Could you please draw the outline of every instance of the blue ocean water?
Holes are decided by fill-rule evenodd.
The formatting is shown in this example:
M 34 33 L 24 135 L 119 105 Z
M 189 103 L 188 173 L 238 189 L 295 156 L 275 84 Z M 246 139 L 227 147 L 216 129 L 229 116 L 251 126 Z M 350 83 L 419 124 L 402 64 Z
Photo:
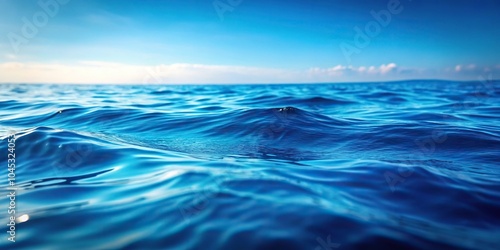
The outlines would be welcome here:
M 0 210 L 3 226 L 0 249 L 294 249 L 498 249 L 500 242 L 500 81 L 456 82 L 432 81 L 403 81 L 405 82 L 290 85 L 48 85 L 0 84 L 0 136 L 1 187 Z M 7 162 L 9 134 L 16 134 L 15 153 L 16 215 L 25 219 L 16 221 L 16 243 L 7 240 L 9 199 Z

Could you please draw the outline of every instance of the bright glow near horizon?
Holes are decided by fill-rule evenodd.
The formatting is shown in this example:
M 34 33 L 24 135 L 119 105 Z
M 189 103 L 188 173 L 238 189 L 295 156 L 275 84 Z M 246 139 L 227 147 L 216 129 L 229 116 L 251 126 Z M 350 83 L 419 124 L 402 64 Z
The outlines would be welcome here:
M 0 34 L 0 82 L 45 83 L 279 83 L 379 81 L 414 79 L 476 80 L 481 77 L 498 78 L 500 71 L 500 30 L 496 26 L 500 21 L 498 1 L 460 1 L 448 2 L 396 0 L 376 1 L 289 1 L 281 3 L 257 0 L 161 1 L 31 0 L 21 1 L 8 0 L 0 2 Z

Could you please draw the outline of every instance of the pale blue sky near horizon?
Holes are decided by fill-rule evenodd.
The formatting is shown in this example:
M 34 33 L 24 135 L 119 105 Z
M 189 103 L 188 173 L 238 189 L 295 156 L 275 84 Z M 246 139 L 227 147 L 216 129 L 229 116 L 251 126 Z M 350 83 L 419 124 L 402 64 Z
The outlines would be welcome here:
M 0 6 L 0 82 L 108 83 L 170 83 L 333 82 L 382 81 L 406 79 L 433 79 L 472 80 L 489 75 L 495 79 L 500 72 L 500 28 L 499 1 L 459 1 L 401 0 L 369 1 L 323 0 L 274 2 L 259 0 L 118 1 L 74 0 L 2 0 Z

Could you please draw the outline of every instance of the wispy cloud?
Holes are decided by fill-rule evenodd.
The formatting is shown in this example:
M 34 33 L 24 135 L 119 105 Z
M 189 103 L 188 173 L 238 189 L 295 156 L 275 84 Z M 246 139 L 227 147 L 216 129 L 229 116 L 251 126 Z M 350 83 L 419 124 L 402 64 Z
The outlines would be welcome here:
M 500 65 L 484 68 L 473 65 L 462 66 L 458 65 L 451 72 L 449 68 L 438 71 L 415 68 L 400 67 L 394 63 L 389 63 L 376 66 L 358 66 L 338 65 L 328 68 L 313 68 L 301 70 L 225 65 L 216 65 L 181 63 L 153 65 L 136 65 L 113 62 L 99 61 L 80 61 L 74 64 L 46 63 L 24 63 L 12 61 L 0 64 L 1 82 L 22 82 L 29 83 L 33 82 L 50 83 L 141 83 L 149 84 L 162 83 L 254 83 L 292 83 L 370 81 L 377 81 L 432 78 L 465 80 L 470 79 L 474 80 L 482 73 L 486 72 L 496 74 L 500 73 Z
M 395 72 L 399 67 L 394 63 L 390 63 L 388 64 L 383 64 L 379 66 L 363 66 L 355 67 L 351 66 L 339 65 L 329 68 L 311 68 L 309 71 L 310 74 L 322 76 L 340 76 L 348 74 L 351 75 L 362 75 L 366 74 L 373 75 L 387 75 L 388 73 Z
M 487 74 L 491 74 L 494 76 L 492 77 L 497 77 L 500 73 L 500 65 L 487 66 L 481 67 L 475 64 L 459 65 L 461 64 L 454 66 L 453 70 L 447 69 L 447 72 L 450 72 L 456 76 L 475 76 Z
M 264 68 L 239 66 L 213 65 L 179 63 L 166 65 L 134 65 L 112 62 L 90 61 L 83 61 L 70 65 L 54 63 L 50 64 L 32 63 L 23 63 L 11 62 L 0 64 L 0 75 L 2 75 L 1 82 L 16 82 L 59 83 L 254 83 L 277 82 L 291 82 L 299 76 L 297 72 L 288 70 Z
M 391 72 L 397 68 L 397 65 L 395 63 L 391 63 L 387 65 L 381 65 L 379 68 L 380 73 L 382 74 L 386 74 L 390 72 Z
M 154 71 L 149 70 L 150 74 L 155 78 L 157 83 L 159 78 L 160 82 L 177 83 L 252 83 L 281 82 L 289 82 L 298 76 L 299 72 L 289 70 L 241 66 L 219 65 L 189 64 L 185 63 L 178 63 L 174 64 L 153 66 Z M 150 78 L 146 74 L 146 81 Z
M 10 53 L 6 54 L 4 56 L 5 59 L 10 60 L 16 60 L 17 58 L 18 57 L 14 54 Z
M 111 66 L 103 66 L 79 64 L 74 65 L 54 64 L 28 63 L 11 63 L 6 63 L 0 64 L 0 75 L 2 75 L 2 82 L 45 83 L 109 83 L 132 82 L 138 80 L 137 76 L 142 72 L 140 67 L 131 65 L 119 64 Z

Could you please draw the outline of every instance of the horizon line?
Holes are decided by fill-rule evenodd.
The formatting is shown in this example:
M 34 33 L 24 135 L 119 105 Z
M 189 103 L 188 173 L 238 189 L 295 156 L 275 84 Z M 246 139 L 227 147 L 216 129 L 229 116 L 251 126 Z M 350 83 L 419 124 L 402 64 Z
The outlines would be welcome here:
M 441 82 L 459 83 L 480 82 L 485 81 L 495 82 L 500 81 L 500 79 L 488 79 L 462 80 L 440 79 L 404 79 L 402 80 L 373 81 L 361 81 L 339 82 L 282 82 L 254 83 L 250 82 L 246 83 L 184 83 L 102 83 L 73 83 L 69 82 L 65 83 L 35 82 L 0 82 L 1 85 L 15 84 L 24 85 L 136 85 L 134 86 L 141 85 L 153 86 L 156 85 L 174 85 L 172 86 L 181 85 L 296 85 L 319 84 L 337 84 L 370 83 L 388 83 L 411 82 L 423 81 L 428 82 L 432 81 Z

